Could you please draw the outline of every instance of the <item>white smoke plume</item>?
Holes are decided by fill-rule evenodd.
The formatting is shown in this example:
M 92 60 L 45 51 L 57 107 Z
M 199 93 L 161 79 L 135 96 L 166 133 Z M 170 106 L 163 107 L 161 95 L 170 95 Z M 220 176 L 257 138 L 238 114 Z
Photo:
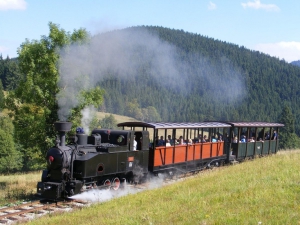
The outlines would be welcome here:
M 89 134 L 90 130 L 90 123 L 91 123 L 93 118 L 94 118 L 96 110 L 94 106 L 90 106 L 86 107 L 82 110 L 81 111 L 82 118 L 81 119 L 81 124 L 84 129 L 85 133 L 88 134 Z
M 121 31 L 109 32 L 99 35 L 94 36 L 88 44 L 84 45 L 74 45 L 67 49 L 62 50 L 60 54 L 60 76 L 59 85 L 60 91 L 57 96 L 57 100 L 59 105 L 59 119 L 65 121 L 70 114 L 72 108 L 76 107 L 79 103 L 79 93 L 83 90 L 88 90 L 95 87 L 107 74 L 114 74 L 121 79 L 125 79 L 139 77 L 140 71 L 146 64 L 148 73 L 152 75 L 153 79 L 169 88 L 176 90 L 189 91 L 189 87 L 193 84 L 193 80 L 186 79 L 182 73 L 192 70 L 180 57 L 178 50 L 175 46 L 161 40 L 153 34 L 151 34 L 146 30 L 138 29 L 126 29 Z M 204 79 L 210 83 L 212 93 L 217 89 L 220 93 L 218 96 L 229 99 L 236 99 L 240 98 L 244 86 L 240 74 L 233 71 L 231 78 L 222 80 L 220 84 L 217 79 L 220 72 L 216 71 L 207 64 L 205 57 L 196 56 L 190 53 L 189 57 L 194 61 L 198 61 L 202 72 L 194 75 L 193 79 Z M 228 90 L 235 90 L 229 94 Z M 225 68 L 227 70 L 233 68 Z

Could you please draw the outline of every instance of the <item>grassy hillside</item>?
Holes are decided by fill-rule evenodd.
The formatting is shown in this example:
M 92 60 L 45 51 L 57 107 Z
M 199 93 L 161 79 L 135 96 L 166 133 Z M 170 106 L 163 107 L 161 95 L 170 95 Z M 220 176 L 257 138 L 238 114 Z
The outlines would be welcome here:
M 106 224 L 199 224 L 203 225 L 218 224 L 241 224 L 245 225 L 250 224 L 299 224 L 300 220 L 300 190 L 299 186 L 300 182 L 300 173 L 299 169 L 300 151 L 292 151 L 288 152 L 279 152 L 279 154 L 269 157 L 260 158 L 256 160 L 204 172 L 194 177 L 188 178 L 166 186 L 152 190 L 148 190 L 135 194 L 131 194 L 76 211 L 59 215 L 50 215 L 30 222 L 29 224 Z
M 106 116 L 113 115 L 117 122 L 118 123 L 126 122 L 137 121 L 137 120 L 131 117 L 124 116 L 110 113 L 101 112 L 97 112 L 97 118 L 100 120 L 104 118 Z

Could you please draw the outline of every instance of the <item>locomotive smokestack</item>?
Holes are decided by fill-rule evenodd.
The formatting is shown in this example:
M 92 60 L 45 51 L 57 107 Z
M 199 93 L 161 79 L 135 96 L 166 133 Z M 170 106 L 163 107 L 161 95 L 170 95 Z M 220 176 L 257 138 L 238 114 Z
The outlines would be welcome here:
M 65 138 L 66 132 L 70 131 L 72 126 L 72 123 L 70 122 L 63 122 L 57 121 L 59 122 L 55 122 L 54 125 L 57 132 L 59 132 L 59 138 L 60 142 L 59 145 L 61 146 L 65 146 Z

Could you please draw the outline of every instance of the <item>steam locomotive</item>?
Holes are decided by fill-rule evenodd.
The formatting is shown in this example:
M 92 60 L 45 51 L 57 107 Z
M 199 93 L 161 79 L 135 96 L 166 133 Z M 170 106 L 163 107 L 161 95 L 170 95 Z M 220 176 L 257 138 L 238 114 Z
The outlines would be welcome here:
M 197 172 L 204 169 L 229 163 L 235 160 L 240 161 L 262 155 L 275 154 L 278 150 L 278 136 L 272 140 L 264 137 L 262 141 L 258 140 L 260 134 L 274 131 L 278 133 L 283 124 L 262 122 L 210 122 L 188 123 L 161 123 L 127 122 L 118 124 L 123 130 L 103 129 L 94 129 L 90 135 L 78 132 L 71 143 L 66 144 L 66 133 L 71 130 L 72 122 L 57 122 L 53 125 L 59 134 L 55 146 L 49 149 L 46 155 L 47 169 L 43 170 L 41 180 L 37 185 L 37 193 L 40 197 L 48 199 L 64 199 L 88 190 L 106 188 L 117 190 L 126 182 L 142 182 L 148 178 L 149 174 L 156 175 L 162 173 L 168 176 L 191 172 Z M 181 135 L 186 140 L 193 137 L 193 143 L 179 145 L 174 142 L 170 145 L 159 145 L 157 138 L 161 133 L 166 137 L 171 132 L 174 141 L 177 135 Z M 232 143 L 234 134 L 238 136 L 246 135 L 254 137 L 258 141 L 245 143 Z M 224 140 L 215 141 L 208 139 L 204 142 L 196 137 L 201 136 L 212 137 L 219 135 Z M 135 150 L 135 141 L 137 145 Z

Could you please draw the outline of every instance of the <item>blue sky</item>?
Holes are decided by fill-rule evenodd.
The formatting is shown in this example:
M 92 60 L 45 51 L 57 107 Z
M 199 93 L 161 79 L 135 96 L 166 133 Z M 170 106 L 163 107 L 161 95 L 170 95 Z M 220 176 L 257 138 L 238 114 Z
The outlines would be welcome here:
M 147 25 L 160 26 L 175 29 L 181 29 L 188 32 L 200 34 L 208 37 L 242 46 L 252 50 L 257 50 L 290 62 L 300 59 L 300 31 L 299 27 L 300 21 L 300 1 L 296 0 L 198 0 L 132 0 L 128 1 L 122 0 L 113 0 L 109 1 L 97 0 L 0 0 L 0 53 L 4 57 L 17 57 L 17 49 L 26 39 L 33 40 L 40 40 L 41 36 L 49 34 L 48 22 L 52 22 L 64 29 L 71 32 L 75 29 L 84 28 L 91 33 L 95 34 L 100 32 L 140 25 Z

